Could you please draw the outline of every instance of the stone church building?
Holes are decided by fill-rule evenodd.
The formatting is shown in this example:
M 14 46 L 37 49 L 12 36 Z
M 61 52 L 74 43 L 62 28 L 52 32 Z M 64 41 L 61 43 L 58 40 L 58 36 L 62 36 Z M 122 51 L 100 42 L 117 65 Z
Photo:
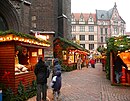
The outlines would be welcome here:
M 69 38 L 69 34 L 71 33 L 71 0 L 0 0 L 0 30 L 2 30 L 3 31 L 12 29 L 16 31 L 16 32 L 29 33 L 32 31 L 41 31 L 41 32 L 45 31 L 54 32 L 56 36 L 60 36 L 62 37 Z

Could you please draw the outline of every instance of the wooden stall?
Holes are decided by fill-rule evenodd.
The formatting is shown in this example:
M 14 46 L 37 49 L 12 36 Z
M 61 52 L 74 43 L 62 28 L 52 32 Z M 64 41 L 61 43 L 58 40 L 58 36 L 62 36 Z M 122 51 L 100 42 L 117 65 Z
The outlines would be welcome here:
M 126 36 L 120 36 L 116 37 L 112 37 L 108 40 L 107 47 L 107 67 L 106 65 L 107 69 L 106 67 L 107 76 L 111 75 L 110 76 L 111 84 L 115 85 L 130 85 L 130 39 Z M 115 78 L 116 77 L 115 72 L 115 68 L 117 67 L 114 67 L 114 63 L 116 62 L 116 57 L 119 56 L 127 66 L 128 68 L 127 70 L 126 68 L 122 66 L 122 75 L 120 81 L 120 82 L 121 83 L 117 84 Z
M 80 54 L 83 60 L 84 59 L 88 53 L 88 50 L 85 49 L 79 45 L 75 43 L 73 43 L 73 42 L 63 38 L 59 37 L 55 39 L 54 42 L 54 57 L 57 58 L 58 58 L 63 61 L 63 65 L 64 64 L 71 66 L 75 64 L 77 64 L 77 60 Z
M 17 93 L 18 84 L 19 84 L 21 80 L 22 82 L 25 87 L 26 88 L 28 84 L 31 84 L 34 79 L 35 81 L 34 68 L 34 67 L 38 60 L 38 56 L 43 56 L 44 58 L 44 49 L 50 46 L 48 42 L 44 40 L 40 40 L 36 38 L 33 36 L 25 34 L 15 33 L 4 33 L 0 34 L 0 83 L 1 83 L 5 84 L 7 88 L 10 87 L 13 91 L 13 92 Z M 18 58 L 18 62 L 20 62 L 16 64 L 16 51 L 19 51 L 19 54 L 17 55 L 21 54 L 24 49 L 26 49 L 28 57 L 28 64 L 21 64 L 19 63 L 23 63 L 19 61 L 19 55 Z

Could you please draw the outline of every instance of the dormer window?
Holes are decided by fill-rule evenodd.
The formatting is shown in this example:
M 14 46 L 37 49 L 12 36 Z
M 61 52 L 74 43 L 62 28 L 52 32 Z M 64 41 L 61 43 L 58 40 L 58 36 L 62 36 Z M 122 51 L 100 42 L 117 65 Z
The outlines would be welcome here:
M 84 18 L 82 14 L 81 13 L 79 21 L 83 22 L 84 20 Z
M 80 21 L 84 21 L 83 17 L 80 17 Z
M 91 16 L 88 21 L 91 22 L 93 22 L 93 18 Z
M 73 15 L 71 17 L 71 21 L 75 21 L 75 19 Z

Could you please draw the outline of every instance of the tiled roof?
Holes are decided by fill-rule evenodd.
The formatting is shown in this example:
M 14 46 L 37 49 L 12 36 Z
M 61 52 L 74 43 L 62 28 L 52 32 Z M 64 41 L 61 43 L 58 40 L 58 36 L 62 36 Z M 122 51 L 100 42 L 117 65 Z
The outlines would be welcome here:
M 91 16 L 92 16 L 94 20 L 95 23 L 96 19 L 96 14 L 92 13 L 72 13 L 72 15 L 74 15 L 75 20 L 78 21 L 79 21 L 80 17 L 83 15 L 85 21 L 87 21 L 90 15 Z
M 110 19 L 112 15 L 112 9 L 108 10 L 110 11 L 102 10 L 96 10 L 97 18 L 97 20 L 101 20 L 99 19 L 104 20 L 110 20 Z

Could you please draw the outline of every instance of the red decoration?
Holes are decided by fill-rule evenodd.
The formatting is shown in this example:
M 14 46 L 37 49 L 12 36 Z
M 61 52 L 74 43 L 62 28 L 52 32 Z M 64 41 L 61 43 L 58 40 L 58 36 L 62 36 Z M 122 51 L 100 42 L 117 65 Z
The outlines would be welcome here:
M 5 71 L 3 77 L 2 75 L 2 79 L 7 79 L 8 83 L 10 80 L 10 72 Z

